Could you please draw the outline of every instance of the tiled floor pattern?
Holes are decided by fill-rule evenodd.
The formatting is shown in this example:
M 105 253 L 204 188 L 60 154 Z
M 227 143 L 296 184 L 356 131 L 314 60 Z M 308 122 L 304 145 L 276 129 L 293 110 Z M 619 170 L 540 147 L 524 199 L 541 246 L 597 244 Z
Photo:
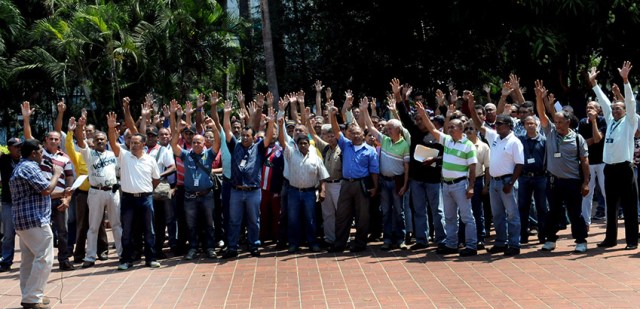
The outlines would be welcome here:
M 484 251 L 476 257 L 438 256 L 433 247 L 415 252 L 396 250 L 385 252 L 379 250 L 379 244 L 371 245 L 366 252 L 355 254 L 349 253 L 337 254 L 304 252 L 291 256 L 268 245 L 260 258 L 253 258 L 244 253 L 236 260 L 210 260 L 202 257 L 196 261 L 185 261 L 178 258 L 163 259 L 161 269 L 149 269 L 140 264 L 128 271 L 116 271 L 117 261 L 113 256 L 108 262 L 98 262 L 95 267 L 61 273 L 56 262 L 48 283 L 46 294 L 50 297 L 54 308 L 335 308 L 401 308 L 458 307 L 481 308 L 561 308 L 640 307 L 640 251 L 626 251 L 622 240 L 617 247 L 604 250 L 596 247 L 596 243 L 604 238 L 604 223 L 595 223 L 591 228 L 589 251 L 585 254 L 573 253 L 574 243 L 569 239 L 570 229 L 561 231 L 562 236 L 555 251 L 550 253 L 540 252 L 540 244 L 523 245 L 522 255 L 516 257 L 492 256 Z M 19 253 L 13 272 L 0 274 L 0 307 L 20 308 Z M 625 234 L 621 225 L 619 232 L 620 238 Z

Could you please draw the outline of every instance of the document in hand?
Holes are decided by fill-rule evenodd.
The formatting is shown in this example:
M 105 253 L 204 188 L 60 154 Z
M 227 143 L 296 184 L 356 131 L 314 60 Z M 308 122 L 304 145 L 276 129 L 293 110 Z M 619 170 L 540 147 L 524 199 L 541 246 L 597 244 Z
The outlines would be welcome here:
M 80 175 L 75 181 L 72 186 L 71 189 L 72 190 L 74 190 L 78 188 L 85 180 L 88 176 L 86 175 Z
M 439 150 L 437 149 L 431 148 L 421 145 L 417 145 L 414 154 L 414 159 L 420 162 L 424 162 L 425 160 L 433 158 L 438 156 L 439 152 Z M 435 166 L 435 161 L 434 164 Z

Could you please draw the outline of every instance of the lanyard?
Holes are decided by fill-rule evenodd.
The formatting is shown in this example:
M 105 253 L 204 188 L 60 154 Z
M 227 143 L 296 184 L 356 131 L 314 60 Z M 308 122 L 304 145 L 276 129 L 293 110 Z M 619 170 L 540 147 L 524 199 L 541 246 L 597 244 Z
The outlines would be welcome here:
M 609 136 L 611 136 L 617 127 L 621 124 L 622 120 L 622 118 L 617 121 L 615 121 L 611 124 L 611 128 L 609 132 Z

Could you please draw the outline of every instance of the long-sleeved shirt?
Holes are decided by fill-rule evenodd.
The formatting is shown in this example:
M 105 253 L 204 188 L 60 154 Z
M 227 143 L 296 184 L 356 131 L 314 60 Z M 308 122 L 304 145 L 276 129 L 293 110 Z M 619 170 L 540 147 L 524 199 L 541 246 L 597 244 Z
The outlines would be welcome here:
M 69 131 L 66 136 L 65 141 L 65 147 L 68 151 L 67 153 L 70 159 L 73 164 L 74 169 L 77 176 L 88 175 L 88 169 L 85 161 L 81 154 L 76 151 L 73 141 L 74 131 Z M 78 189 L 84 191 L 88 191 L 90 188 L 90 184 L 88 176 Z
M 607 131 L 605 137 L 605 142 L 603 156 L 603 161 L 607 164 L 612 164 L 626 162 L 633 162 L 634 140 L 634 136 L 638 123 L 635 116 L 636 108 L 634 96 L 630 85 L 628 82 L 624 84 L 625 100 L 626 115 L 616 121 L 612 114 L 611 103 L 597 84 L 593 89 L 601 106 L 607 125 Z

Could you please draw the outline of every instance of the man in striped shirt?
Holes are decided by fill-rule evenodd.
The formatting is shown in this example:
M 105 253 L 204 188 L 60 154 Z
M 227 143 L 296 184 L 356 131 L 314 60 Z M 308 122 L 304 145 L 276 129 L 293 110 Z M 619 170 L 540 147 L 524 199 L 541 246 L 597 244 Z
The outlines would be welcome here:
M 446 238 L 444 242 L 439 244 L 436 253 L 441 254 L 448 254 L 459 253 L 460 257 L 477 255 L 477 239 L 475 221 L 472 211 L 471 198 L 474 193 L 473 189 L 475 181 L 475 166 L 477 162 L 475 147 L 467 138 L 463 131 L 464 124 L 458 119 L 450 120 L 447 129 L 449 134 L 445 134 L 437 130 L 427 115 L 422 104 L 416 101 L 418 115 L 431 133 L 444 147 L 442 172 L 443 182 L 443 197 Z M 458 210 L 465 227 L 465 239 L 466 247 L 458 252 L 457 246 L 458 224 Z

